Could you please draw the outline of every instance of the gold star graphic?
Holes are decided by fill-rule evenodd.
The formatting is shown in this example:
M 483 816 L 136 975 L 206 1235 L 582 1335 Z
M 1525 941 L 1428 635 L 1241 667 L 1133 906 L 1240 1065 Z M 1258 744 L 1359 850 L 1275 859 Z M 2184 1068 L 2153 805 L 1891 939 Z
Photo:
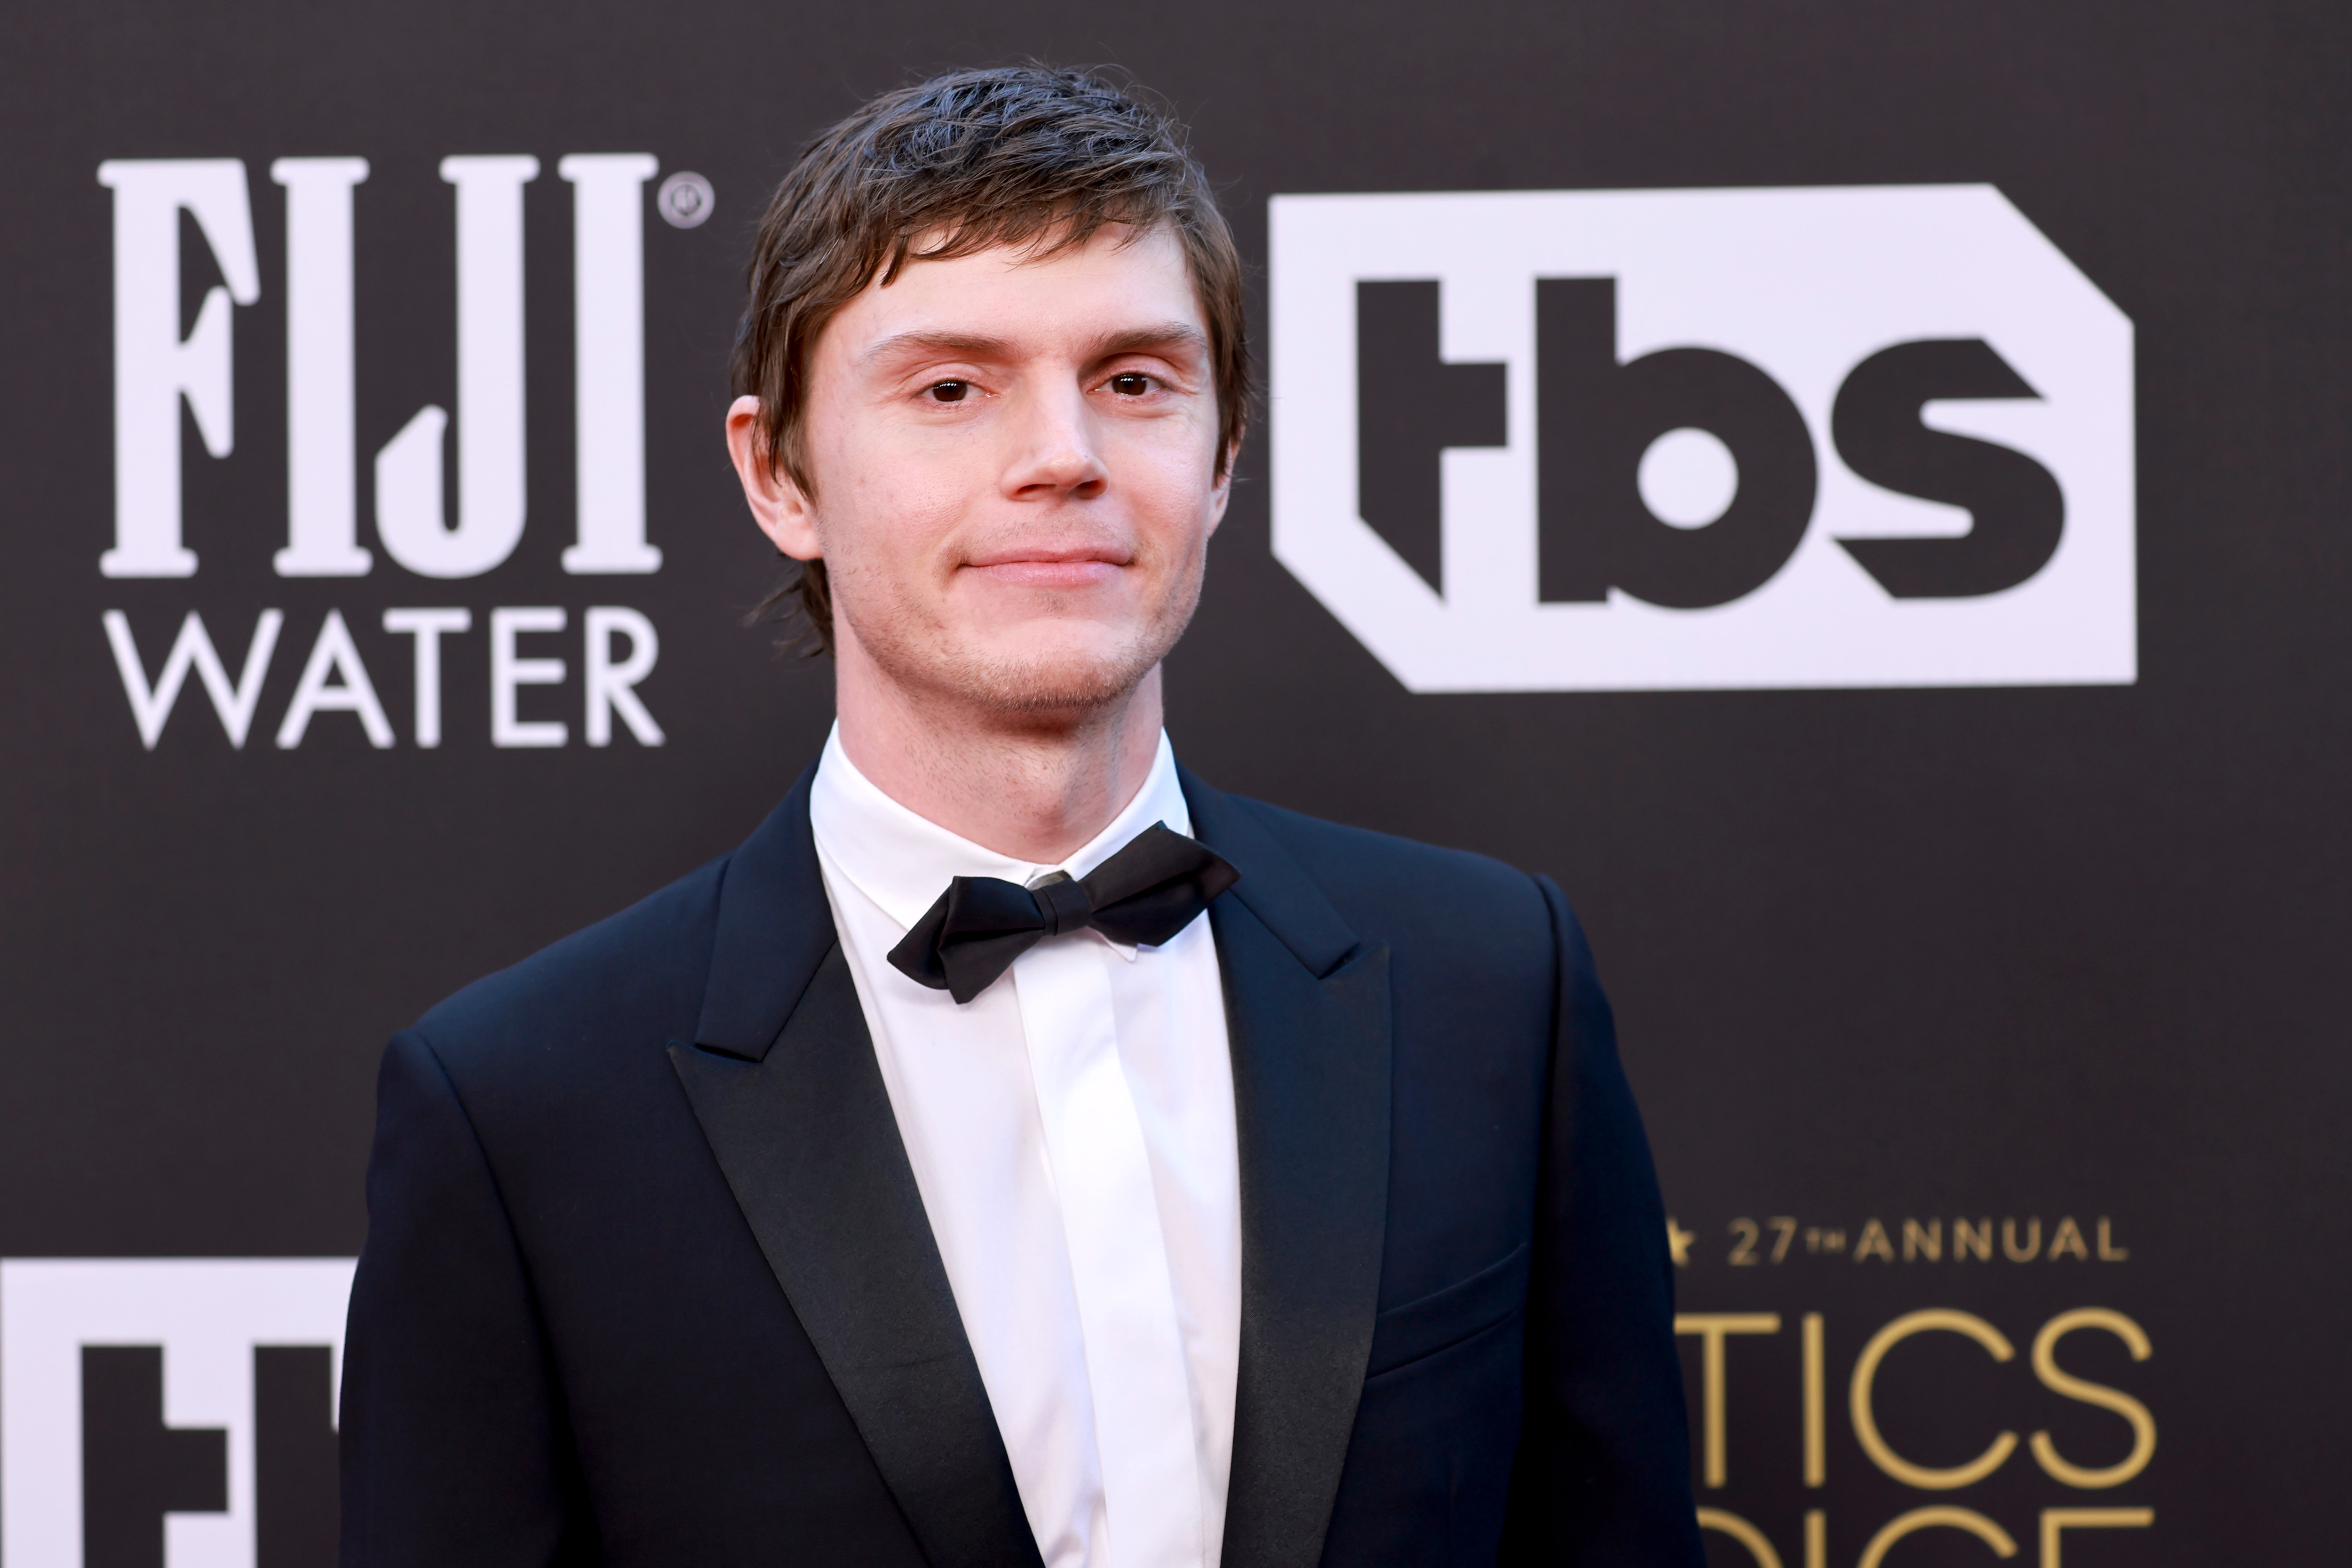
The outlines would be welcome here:
M 1695 1238 L 1695 1232 L 1681 1228 L 1672 1215 L 1667 1220 L 1667 1237 L 1674 1265 L 1679 1268 L 1687 1266 L 1690 1245 Z

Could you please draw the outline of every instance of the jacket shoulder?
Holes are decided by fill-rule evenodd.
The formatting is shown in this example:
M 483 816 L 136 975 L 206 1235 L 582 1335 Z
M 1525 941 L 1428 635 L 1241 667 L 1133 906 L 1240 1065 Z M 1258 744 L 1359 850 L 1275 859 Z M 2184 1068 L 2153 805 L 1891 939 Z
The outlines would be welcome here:
M 1419 950 L 1476 967 L 1523 961 L 1549 973 L 1554 952 L 1552 920 L 1538 879 L 1494 858 L 1329 821 L 1244 797 L 1227 797 L 1261 825 L 1328 898 L 1337 912 L 1363 938 Z
M 1320 885 L 1330 890 L 1433 890 L 1472 900 L 1492 900 L 1539 909 L 1541 899 L 1531 876 L 1495 858 L 1327 820 L 1247 797 L 1230 796 L 1233 801 L 1253 815 Z
M 666 1034 L 692 1033 L 709 965 L 720 890 L 735 852 L 730 852 L 615 914 L 567 936 L 511 966 L 477 980 L 432 1007 L 414 1026 L 448 1068 L 490 1066 L 499 1057 L 539 1056 L 621 1030 L 635 1036 L 655 1027 Z

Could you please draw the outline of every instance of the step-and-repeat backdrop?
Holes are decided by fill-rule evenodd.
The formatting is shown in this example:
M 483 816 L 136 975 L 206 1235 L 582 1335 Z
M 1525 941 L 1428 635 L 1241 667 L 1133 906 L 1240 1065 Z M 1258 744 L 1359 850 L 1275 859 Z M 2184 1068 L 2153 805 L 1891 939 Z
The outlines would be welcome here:
M 291 1568 L 331 1560 L 334 1383 L 381 1043 L 439 995 L 660 886 L 743 837 L 815 752 L 830 718 L 829 675 L 744 619 L 774 578 L 724 459 L 719 426 L 749 225 L 801 142 L 869 94 L 943 65 L 1035 57 L 1126 66 L 1187 114 L 1248 254 L 1267 391 L 1197 624 L 1170 668 L 1180 753 L 1225 788 L 1551 872 L 1580 906 L 1602 961 L 1667 1191 L 1703 1519 L 1717 1568 L 2314 1562 L 2339 1552 L 2347 1432 L 2347 716 L 2352 33 L 2319 5 L 1088 5 L 170 6 L 142 1 L 13 16 L 0 69 L 0 1563 Z

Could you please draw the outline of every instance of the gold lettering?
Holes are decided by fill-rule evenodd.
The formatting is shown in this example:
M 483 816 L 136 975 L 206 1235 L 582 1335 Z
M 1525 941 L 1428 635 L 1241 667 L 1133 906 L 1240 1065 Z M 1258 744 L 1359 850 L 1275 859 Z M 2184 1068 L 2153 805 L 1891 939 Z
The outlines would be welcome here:
M 2088 1261 L 2088 1252 L 2081 1230 L 2072 1216 L 2063 1216 L 2053 1236 L 2049 1253 L 2050 1259 L 2054 1261 L 2063 1254 L 2070 1253 L 2077 1260 Z
M 1726 1338 L 1732 1334 L 1769 1334 L 1779 1332 L 1781 1320 L 1777 1313 L 1677 1313 L 1674 1321 L 1676 1335 L 1697 1335 L 1702 1341 L 1703 1477 L 1706 1487 L 1719 1489 L 1727 1480 L 1726 1452 Z
M 2111 1230 L 2111 1222 L 2108 1217 L 2103 1216 L 2097 1220 L 2097 1257 L 2102 1261 L 2122 1261 L 2127 1259 L 2129 1256 L 2128 1249 L 2116 1247 L 2112 1244 Z
M 1822 1510 L 1810 1510 L 1804 1515 L 1805 1552 L 1805 1568 L 1827 1568 L 1827 1556 L 1825 1514 Z
M 1818 1489 L 1825 1484 L 1825 1395 L 1824 1318 L 1820 1312 L 1805 1313 L 1801 1321 L 1803 1452 L 1802 1457 L 1804 1486 Z
M 1868 1220 L 1854 1248 L 1854 1260 L 1859 1262 L 1874 1255 L 1885 1261 L 1893 1262 L 1894 1255 L 1889 1237 L 1880 1221 L 1874 1217 Z
M 1777 1265 L 1784 1260 L 1798 1227 L 1798 1222 L 1791 1216 L 1775 1216 L 1768 1219 L 1767 1224 L 1780 1234 L 1770 1255 L 1770 1262 Z
M 2015 1220 L 2004 1217 L 2001 1228 L 2002 1248 L 2005 1256 L 2012 1262 L 2022 1263 L 2032 1261 L 2040 1253 L 2042 1238 L 2041 1223 L 2037 1215 L 2030 1219 L 2029 1241 L 2021 1250 L 2015 1241 Z
M 1873 1381 L 1883 1359 L 1899 1342 L 1920 1332 L 1941 1331 L 1960 1333 L 1982 1345 L 1996 1362 L 2005 1363 L 2013 1358 L 2013 1348 L 1993 1325 L 1972 1314 L 1953 1310 L 1931 1309 L 1907 1313 L 1886 1325 L 1868 1342 L 1856 1364 L 1850 1389 L 1850 1415 L 1857 1438 L 1865 1452 L 1883 1471 L 1905 1484 L 1924 1489 L 1953 1489 L 1975 1484 L 2000 1468 L 2018 1446 L 2017 1434 L 2004 1429 L 1981 1455 L 1963 1466 L 1943 1468 L 1918 1466 L 1896 1455 L 1879 1432 L 1872 1404 Z M 1865 1553 L 1865 1565 L 1874 1560 Z
M 1732 1221 L 1728 1228 L 1738 1240 L 1728 1258 L 1732 1266 L 1754 1266 L 1759 1260 L 1753 1251 L 1761 1233 L 1754 1220 L 1742 1216 Z
M 1990 1216 L 1973 1225 L 1964 1217 L 1955 1217 L 1953 1224 L 1953 1251 L 1955 1261 L 1961 1261 L 1972 1255 L 1979 1261 L 1990 1261 L 1993 1229 Z
M 1916 1219 L 1906 1217 L 1904 1222 L 1903 1253 L 1905 1261 L 1908 1262 L 1923 1254 L 1929 1262 L 1940 1261 L 1942 1250 L 1942 1223 L 1940 1219 L 1930 1219 L 1924 1229 Z
M 1782 1568 L 1781 1560 L 1769 1541 L 1756 1526 L 1739 1516 L 1724 1510 L 1703 1506 L 1696 1510 L 1699 1529 L 1715 1531 L 1730 1536 L 1744 1546 L 1759 1568 Z
M 2040 1519 L 2041 1568 L 2063 1568 L 2061 1534 L 2065 1529 L 2125 1528 L 2145 1528 L 2153 1524 L 2153 1510 L 2148 1508 L 2104 1508 L 2100 1509 L 2055 1509 L 2043 1510 Z
M 1908 1534 L 1932 1528 L 1950 1528 L 1967 1531 L 1990 1545 L 1996 1556 L 2003 1559 L 2016 1555 L 2017 1544 L 1998 1524 L 1976 1510 L 1952 1506 L 1929 1506 L 1911 1510 L 1892 1521 L 1874 1536 L 1862 1555 L 1858 1568 L 1879 1568 L 1891 1547 Z
M 2087 1490 L 2118 1486 L 2138 1475 L 2151 1460 L 2157 1443 L 2157 1426 L 2146 1405 L 2120 1391 L 2074 1377 L 2057 1367 L 2054 1355 L 2059 1339 L 2078 1329 L 2101 1328 L 2123 1340 L 2135 1363 L 2147 1361 L 2153 1350 L 2146 1332 L 2131 1318 L 2106 1309 L 2084 1308 L 2060 1314 L 2045 1324 L 2037 1335 L 2032 1350 L 2032 1364 L 2040 1382 L 2063 1396 L 2117 1413 L 2130 1425 L 2134 1436 L 2132 1450 L 2121 1463 L 2106 1468 L 2080 1468 L 2060 1458 L 2047 1431 L 2036 1431 L 2030 1440 L 2031 1450 L 2046 1473 L 2064 1484 Z

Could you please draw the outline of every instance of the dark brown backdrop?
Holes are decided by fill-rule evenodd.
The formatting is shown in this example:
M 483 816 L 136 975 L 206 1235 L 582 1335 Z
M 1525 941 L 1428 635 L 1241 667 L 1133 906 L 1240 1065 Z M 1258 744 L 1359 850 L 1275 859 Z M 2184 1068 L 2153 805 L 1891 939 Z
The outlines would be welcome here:
M 1221 785 L 1326 816 L 1496 855 L 1559 878 L 1591 928 L 1687 1251 L 1685 1310 L 1780 1313 L 1780 1331 L 1731 1340 L 1727 1485 L 1701 1497 L 1759 1525 L 1794 1568 L 1811 1508 L 1839 1563 L 1906 1509 L 1951 1503 L 1994 1518 L 2032 1559 L 2040 1510 L 2152 1506 L 2152 1527 L 2065 1535 L 2071 1564 L 2320 1561 L 2346 1458 L 2346 1031 L 2347 408 L 2348 28 L 2324 5 L 2039 4 L 1081 5 L 400 5 L 368 12 L 246 2 L 19 9 L 0 55 L 0 1256 L 348 1256 L 358 1248 L 373 1063 L 383 1038 L 441 994 L 660 885 L 745 835 L 815 752 L 830 715 L 826 670 L 773 659 L 739 619 L 771 579 L 719 440 L 738 272 L 755 207 L 801 140 L 871 92 L 943 64 L 1029 57 L 1123 64 L 1181 107 L 1255 262 L 1277 192 L 1993 182 L 2135 321 L 2138 348 L 2140 679 L 2129 688 L 1463 697 L 1408 695 L 1269 555 L 1262 446 L 1248 455 L 1200 619 L 1171 668 L 1171 731 L 1185 760 Z M 453 395 L 451 206 L 442 155 L 530 151 L 544 168 L 527 194 L 531 523 L 513 561 L 481 579 L 285 580 L 284 205 L 270 158 L 354 153 L 374 166 L 357 200 L 362 541 L 371 542 L 365 461 L 419 405 Z M 185 464 L 191 580 L 108 582 L 96 564 L 112 530 L 109 157 L 238 156 L 251 178 L 264 296 L 236 315 L 236 451 Z M 718 217 L 694 230 L 646 222 L 649 512 L 661 573 L 594 581 L 558 570 L 572 516 L 570 151 L 646 150 L 713 182 Z M 2026 1348 L 2055 1311 L 2087 1305 L 2126 1313 L 2154 1343 L 2143 1365 L 2095 1331 L 2067 1340 L 2066 1364 L 2146 1404 L 2161 1436 L 2146 1473 L 2109 1491 L 2062 1487 L 2020 1450 L 1990 1481 L 1952 1493 L 1906 1488 L 1871 1464 L 1845 1413 L 1853 1358 L 1881 1324 L 1922 1307 L 1977 1313 L 2017 1345 L 2008 1365 L 1945 1333 L 1891 1355 L 1877 1402 L 1888 1441 L 1923 1464 L 1958 1465 L 2005 1427 L 2104 1465 L 2129 1447 L 2125 1423 L 2037 1384 Z M 642 689 L 668 745 L 580 744 L 576 635 L 564 750 L 495 751 L 488 743 L 484 622 L 500 604 L 636 606 L 661 628 L 662 662 Z M 265 605 L 289 617 L 248 744 L 233 751 L 193 683 L 153 753 L 142 750 L 100 621 L 126 612 L 152 670 L 190 606 L 238 653 Z M 402 740 L 381 752 L 333 713 L 294 752 L 270 741 L 322 614 L 345 615 Z M 1903 1220 L 2109 1223 L 2124 1260 L 1901 1261 Z M 448 644 L 446 744 L 409 745 L 408 643 L 379 629 L 386 605 L 467 605 L 476 630 Z M 1802 1484 L 1800 1320 L 1825 1320 L 1826 1486 Z M 1897 1568 L 1987 1561 L 1980 1541 L 1942 1530 L 1896 1547 Z M 1876 1218 L 1897 1260 L 1853 1254 Z M 1801 1230 L 1843 1230 L 1847 1252 L 1808 1251 Z M 1775 1215 L 1798 1230 L 1774 1265 Z

